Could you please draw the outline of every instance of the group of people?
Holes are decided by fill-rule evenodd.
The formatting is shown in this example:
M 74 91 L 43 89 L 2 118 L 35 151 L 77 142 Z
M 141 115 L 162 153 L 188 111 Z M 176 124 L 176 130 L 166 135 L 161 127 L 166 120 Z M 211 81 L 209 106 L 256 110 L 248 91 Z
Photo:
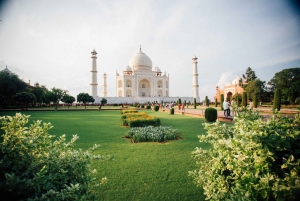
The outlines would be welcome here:
M 232 107 L 233 112 L 233 116 L 235 115 L 235 109 L 236 103 L 234 97 L 231 102 L 231 104 L 229 99 L 225 99 L 223 103 L 224 112 L 224 116 L 227 117 L 232 117 L 230 114 L 230 107 Z M 252 110 L 254 106 L 253 103 L 252 99 L 248 99 L 249 105 L 249 109 Z
M 233 107 L 233 109 L 235 108 L 232 106 L 235 106 L 235 99 L 232 99 L 231 104 L 229 99 L 225 99 L 223 103 L 224 115 L 226 117 L 232 117 L 230 114 L 230 107 Z M 234 115 L 234 110 L 233 113 Z

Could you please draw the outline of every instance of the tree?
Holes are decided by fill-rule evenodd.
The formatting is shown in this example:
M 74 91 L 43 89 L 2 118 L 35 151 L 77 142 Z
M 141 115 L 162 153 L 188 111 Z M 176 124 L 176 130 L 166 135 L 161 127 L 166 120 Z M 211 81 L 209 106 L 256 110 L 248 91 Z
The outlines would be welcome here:
M 22 93 L 17 93 L 14 97 L 16 101 L 16 102 L 21 103 L 21 108 L 23 111 L 23 106 L 25 106 L 25 110 L 27 110 L 29 102 L 30 103 L 34 103 L 32 102 L 36 101 L 36 97 L 33 93 L 21 92 Z
M 3 97 L 4 101 L 1 101 L 0 104 L 5 107 L 6 106 L 12 103 L 14 99 L 13 96 L 17 93 L 25 91 L 27 91 L 28 85 L 17 76 L 17 75 L 3 71 L 1 71 L 0 74 L 0 95 Z
M 87 93 L 81 93 L 77 95 L 77 101 L 80 102 L 84 103 L 85 105 L 85 110 L 86 108 L 86 103 L 91 103 L 95 101 L 95 99 Z
M 218 104 L 217 99 L 218 98 L 215 98 L 215 106 L 216 108 Z
M 224 110 L 223 106 L 224 98 L 224 94 L 221 94 L 220 97 L 220 104 L 221 110 Z
M 280 111 L 281 105 L 281 90 L 279 89 L 275 89 L 274 99 L 273 108 L 274 112 L 275 110 Z
M 70 105 L 71 104 L 74 102 L 75 102 L 75 97 L 71 96 L 67 94 L 62 98 L 62 102 L 63 102 L 68 104 L 68 110 Z
M 234 98 L 236 101 L 236 105 L 239 106 L 242 102 L 242 95 L 240 93 L 236 93 L 236 94 L 232 96 L 232 100 Z
M 181 108 L 181 98 L 179 98 L 177 102 L 178 106 L 179 111 Z
M 46 102 L 53 102 L 55 106 L 55 109 L 57 112 L 59 101 L 61 101 L 63 97 L 68 93 L 66 92 L 68 91 L 57 88 L 52 88 L 51 91 L 48 91 L 45 96 L 46 96 Z
M 41 121 L 37 121 L 27 127 L 29 116 L 18 113 L 12 117 L 0 117 L 2 128 L 4 132 L 3 139 L 0 143 L 0 168 L 1 172 L 0 183 L 0 194 L 4 197 L 14 200 L 92 200 L 94 195 L 95 190 L 100 190 L 96 187 L 107 179 L 105 177 L 101 180 L 97 179 L 95 170 L 91 170 L 92 158 L 101 159 L 101 156 L 93 156 L 92 151 L 99 146 L 96 145 L 91 149 L 84 151 L 82 149 L 74 150 L 74 142 L 78 139 L 78 135 L 74 135 L 70 142 L 66 142 L 66 136 L 64 135 L 54 139 L 53 135 L 47 133 L 53 126 L 49 123 L 45 123 L 41 124 Z
M 195 110 L 197 106 L 196 103 L 196 98 L 194 98 L 194 108 Z
M 242 77 L 239 82 L 239 85 L 243 87 L 244 88 L 246 87 L 249 82 L 256 79 L 257 77 L 255 73 L 255 71 L 253 71 L 249 66 L 246 70 L 246 73 L 242 75 Z
M 245 87 L 245 89 L 247 93 L 247 97 L 250 98 L 254 99 L 254 96 L 259 97 L 261 97 L 261 95 L 264 91 L 265 86 L 265 82 L 260 80 L 261 79 L 254 79 L 256 80 L 249 81 Z
M 99 110 L 101 110 L 102 105 L 106 104 L 107 103 L 107 99 L 103 98 L 102 98 L 100 102 L 100 105 Z
M 272 89 L 281 89 L 282 96 L 283 100 L 286 100 L 292 102 L 290 103 L 294 103 L 297 97 L 300 97 L 300 69 L 299 67 L 297 68 L 293 68 L 285 69 L 275 74 L 268 84 L 271 85 Z
M 217 122 L 213 124 L 206 123 L 205 127 L 207 134 L 199 136 L 200 142 L 210 144 L 212 148 L 198 148 L 192 153 L 198 167 L 194 171 L 189 171 L 189 175 L 193 178 L 196 184 L 203 189 L 206 196 L 206 200 L 242 200 L 246 201 L 259 200 L 297 200 L 296 192 L 300 190 L 300 134 L 300 117 L 299 113 L 295 115 L 295 118 L 281 117 L 277 112 L 276 117 L 271 117 L 268 121 L 264 121 L 262 116 L 256 111 L 246 109 L 238 113 L 238 117 L 235 118 L 235 124 L 229 126 Z
M 35 87 L 31 87 L 31 93 L 33 93 L 36 97 L 36 102 L 40 104 L 42 104 L 45 100 L 45 95 L 48 90 L 47 89 L 45 86 L 33 86 Z

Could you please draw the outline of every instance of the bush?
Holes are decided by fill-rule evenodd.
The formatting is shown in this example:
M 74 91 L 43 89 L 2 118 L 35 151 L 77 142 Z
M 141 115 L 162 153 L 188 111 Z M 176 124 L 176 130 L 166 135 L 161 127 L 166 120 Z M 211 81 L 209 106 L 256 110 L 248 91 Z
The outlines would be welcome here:
M 174 108 L 171 108 L 170 110 L 170 114 L 173 115 L 174 115 Z
M 243 107 L 247 107 L 247 92 L 243 92 L 242 95 L 242 105 Z
M 203 188 L 206 199 L 215 200 L 296 200 L 296 196 L 294 193 L 300 189 L 300 118 L 299 114 L 295 114 L 295 119 L 291 119 L 286 117 L 281 117 L 278 113 L 267 121 L 264 121 L 257 111 L 245 109 L 243 112 L 238 112 L 238 116 L 235 119 L 235 124 L 228 127 L 224 124 L 217 122 L 213 124 L 204 124 L 207 131 L 207 135 L 199 136 L 200 142 L 211 143 L 211 149 L 196 148 L 193 155 L 197 165 L 197 169 L 189 172 L 197 184 Z
M 128 137 L 132 138 L 135 143 L 140 142 L 145 142 L 149 141 L 156 142 L 164 142 L 168 140 L 172 140 L 177 138 L 178 137 L 177 134 L 178 133 L 176 129 L 172 129 L 172 127 L 165 127 L 159 126 L 161 127 L 146 126 L 148 127 L 140 127 L 132 128 L 132 129 L 128 131 Z
M 217 119 L 217 110 L 214 108 L 206 108 L 205 111 L 205 117 L 206 121 L 211 122 L 215 122 Z
M 160 119 L 156 117 L 148 115 L 147 113 L 128 113 L 122 115 L 121 118 L 123 120 L 123 124 L 124 126 L 135 127 L 142 127 L 150 125 L 155 126 L 159 126 L 160 124 Z
M 275 110 L 280 111 L 281 107 L 281 90 L 279 89 L 275 89 L 274 96 L 274 101 L 273 108 L 274 112 Z
M 154 111 L 157 111 L 155 112 L 159 111 L 159 105 L 155 105 L 154 107 Z
M 148 104 L 146 107 L 147 110 L 151 109 L 151 105 Z
M 221 110 L 224 110 L 223 106 L 224 98 L 224 94 L 221 94 L 220 97 L 220 104 Z
M 76 150 L 73 149 L 74 143 L 79 136 L 74 135 L 70 142 L 66 142 L 65 135 L 61 136 L 54 141 L 54 136 L 47 134 L 52 127 L 50 123 L 45 123 L 41 126 L 41 121 L 37 121 L 27 127 L 28 119 L 30 117 L 19 113 L 12 117 L 0 117 L 2 128 L 5 132 L 2 136 L 3 140 L 0 144 L 0 168 L 1 172 L 0 181 L 0 194 L 4 197 L 14 200 L 92 200 L 96 189 L 99 184 L 104 182 L 106 178 L 103 178 L 101 182 L 95 179 L 95 170 L 91 170 L 91 161 L 93 157 L 90 152 L 98 146 L 95 145 L 90 151 Z
M 138 113 L 138 110 L 121 110 L 121 114 L 134 113 Z

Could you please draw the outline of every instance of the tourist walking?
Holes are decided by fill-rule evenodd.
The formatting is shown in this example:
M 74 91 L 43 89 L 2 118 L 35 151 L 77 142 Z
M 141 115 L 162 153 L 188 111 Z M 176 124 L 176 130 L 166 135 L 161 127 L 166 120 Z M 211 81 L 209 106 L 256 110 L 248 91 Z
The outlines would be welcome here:
M 223 103 L 224 115 L 226 118 L 227 116 L 228 103 L 226 99 L 225 99 Z

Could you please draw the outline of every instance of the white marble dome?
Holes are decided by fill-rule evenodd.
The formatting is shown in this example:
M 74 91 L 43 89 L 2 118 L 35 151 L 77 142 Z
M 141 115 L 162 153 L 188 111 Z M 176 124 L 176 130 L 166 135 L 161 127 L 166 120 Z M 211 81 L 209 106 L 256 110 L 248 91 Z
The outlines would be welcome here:
M 132 71 L 151 71 L 152 69 L 152 62 L 150 58 L 144 53 L 141 51 L 140 51 L 134 55 L 130 60 L 129 62 L 129 66 L 134 70 Z
M 128 66 L 123 70 L 126 71 L 132 71 L 132 69 Z
M 155 67 L 155 72 L 161 72 L 161 70 L 157 67 Z

